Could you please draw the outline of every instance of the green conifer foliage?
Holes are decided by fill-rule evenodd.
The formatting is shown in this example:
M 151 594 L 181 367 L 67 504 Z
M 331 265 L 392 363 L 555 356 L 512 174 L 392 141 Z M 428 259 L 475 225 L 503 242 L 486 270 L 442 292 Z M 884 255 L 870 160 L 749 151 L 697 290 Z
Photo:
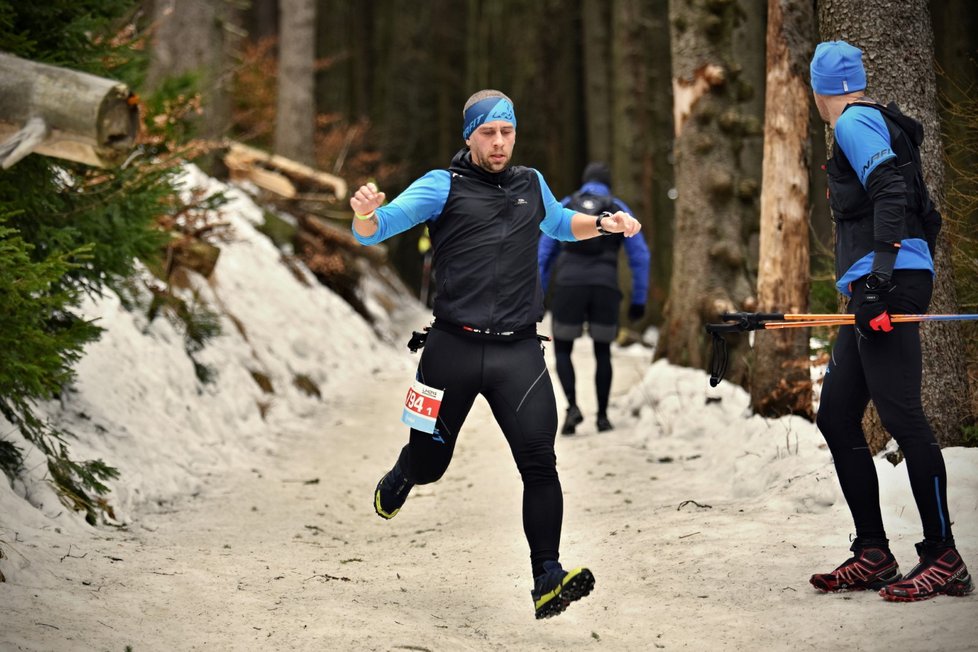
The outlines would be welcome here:
M 159 140 L 153 148 L 139 146 L 119 169 L 101 170 L 33 154 L 0 174 L 0 348 L 0 413 L 20 430 L 23 436 L 47 456 L 48 473 L 64 504 L 84 512 L 92 525 L 100 514 L 113 515 L 103 497 L 107 490 L 104 482 L 118 473 L 101 460 L 77 461 L 71 459 L 67 441 L 68 432 L 37 417 L 36 403 L 58 396 L 72 380 L 73 369 L 86 344 L 98 338 L 100 327 L 76 314 L 80 297 L 123 285 L 133 273 L 136 259 L 150 262 L 163 252 L 171 234 L 159 226 L 159 216 L 181 210 L 173 182 L 176 169 Z M 118 79 L 137 89 L 147 63 L 144 48 L 134 47 L 133 30 L 123 19 L 139 5 L 131 0 L 46 0 L 42 2 L 0 1 L 0 49 L 18 56 Z M 22 452 L 0 432 L 0 467 L 11 479 L 21 470 Z

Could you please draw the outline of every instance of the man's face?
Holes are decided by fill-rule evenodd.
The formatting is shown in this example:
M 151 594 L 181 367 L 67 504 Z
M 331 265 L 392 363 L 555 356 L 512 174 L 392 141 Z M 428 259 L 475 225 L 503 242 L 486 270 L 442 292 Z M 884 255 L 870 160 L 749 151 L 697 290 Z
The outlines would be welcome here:
M 515 143 L 515 127 L 509 122 L 498 120 L 480 125 L 470 136 L 466 143 L 470 149 L 473 162 L 480 167 L 492 173 L 498 173 L 505 169 L 510 161 Z

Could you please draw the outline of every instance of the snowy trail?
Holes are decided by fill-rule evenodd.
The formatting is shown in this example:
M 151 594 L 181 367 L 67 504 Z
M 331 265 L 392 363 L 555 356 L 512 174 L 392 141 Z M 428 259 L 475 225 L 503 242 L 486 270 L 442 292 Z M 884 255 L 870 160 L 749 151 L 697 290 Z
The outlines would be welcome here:
M 586 339 L 575 348 L 580 399 L 587 418 L 575 437 L 558 437 L 558 464 L 566 496 L 562 553 L 565 566 L 589 564 L 598 579 L 594 593 L 555 620 L 533 620 L 527 550 L 521 531 L 519 478 L 503 438 L 483 401 L 478 401 L 463 431 L 452 466 L 440 483 L 416 489 L 398 516 L 388 523 L 374 516 L 370 503 L 375 482 L 390 465 L 406 436 L 398 415 L 409 377 L 403 370 L 366 375 L 327 399 L 318 414 L 275 434 L 277 450 L 261 468 L 241 468 L 207 479 L 206 489 L 160 513 L 143 515 L 126 530 L 73 534 L 71 547 L 44 550 L 26 541 L 18 545 L 27 555 L 64 557 L 48 580 L 32 585 L 1 584 L 0 647 L 5 650 L 325 650 L 670 650 L 972 649 L 978 637 L 974 598 L 943 598 L 917 605 L 889 604 L 869 593 L 819 595 L 806 582 L 811 572 L 827 570 L 844 558 L 844 515 L 837 506 L 818 513 L 794 514 L 761 498 L 734 499 L 716 459 L 751 455 L 734 451 L 722 454 L 701 443 L 663 440 L 657 450 L 622 410 L 626 391 L 642 379 L 650 356 L 616 349 L 611 419 L 620 427 L 599 435 L 593 431 L 592 356 Z M 897 554 L 908 565 L 911 544 L 900 541 Z M 966 559 L 978 564 L 974 545 L 963 549 Z

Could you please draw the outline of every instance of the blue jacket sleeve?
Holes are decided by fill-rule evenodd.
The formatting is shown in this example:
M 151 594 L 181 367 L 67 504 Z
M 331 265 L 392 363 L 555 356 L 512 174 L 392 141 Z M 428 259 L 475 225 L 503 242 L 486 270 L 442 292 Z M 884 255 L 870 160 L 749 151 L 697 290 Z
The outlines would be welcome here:
M 571 230 L 571 220 L 575 212 L 558 202 L 539 171 L 533 170 L 538 175 L 545 212 L 545 217 L 540 227 L 544 233 L 554 239 L 564 241 L 577 241 Z
M 354 238 L 363 245 L 372 245 L 405 231 L 420 223 L 436 219 L 442 213 L 450 187 L 450 173 L 446 170 L 433 170 L 416 180 L 390 203 L 377 209 L 378 229 L 371 237 L 363 237 L 353 229 Z
M 649 272 L 650 272 L 650 252 L 641 231 L 638 235 L 630 238 L 624 238 L 624 246 L 632 276 L 631 304 L 645 305 L 647 301 Z M 634 216 L 629 207 L 619 199 L 615 198 L 615 204 L 617 209 Z

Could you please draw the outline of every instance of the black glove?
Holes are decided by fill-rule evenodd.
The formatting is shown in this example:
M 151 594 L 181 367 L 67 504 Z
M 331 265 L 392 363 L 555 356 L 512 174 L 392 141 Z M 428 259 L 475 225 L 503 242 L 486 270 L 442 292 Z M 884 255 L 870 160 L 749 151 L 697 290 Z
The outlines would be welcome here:
M 634 322 L 642 319 L 645 313 L 645 304 L 640 304 L 632 303 L 628 310 L 628 319 Z
M 888 311 L 887 298 L 895 287 L 890 280 L 884 280 L 871 274 L 867 278 L 865 286 L 865 293 L 855 311 L 855 322 L 857 331 L 864 337 L 868 338 L 892 331 L 893 327 Z

